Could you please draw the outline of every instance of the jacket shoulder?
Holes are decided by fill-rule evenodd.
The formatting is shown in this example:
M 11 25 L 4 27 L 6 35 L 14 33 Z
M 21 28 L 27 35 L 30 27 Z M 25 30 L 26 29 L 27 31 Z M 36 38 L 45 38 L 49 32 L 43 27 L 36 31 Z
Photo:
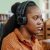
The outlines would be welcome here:
M 16 33 L 12 32 L 10 33 L 5 37 L 4 37 L 3 41 L 8 41 L 12 40 L 15 36 L 15 34 Z

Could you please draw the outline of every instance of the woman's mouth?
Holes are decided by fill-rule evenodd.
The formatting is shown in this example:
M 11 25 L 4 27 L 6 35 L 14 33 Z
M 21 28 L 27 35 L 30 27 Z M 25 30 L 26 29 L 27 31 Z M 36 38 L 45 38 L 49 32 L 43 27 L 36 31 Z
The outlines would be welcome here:
M 38 30 L 42 30 L 42 28 L 38 28 Z
M 36 29 L 39 31 L 37 32 L 41 32 L 42 30 L 42 28 L 40 27 Z

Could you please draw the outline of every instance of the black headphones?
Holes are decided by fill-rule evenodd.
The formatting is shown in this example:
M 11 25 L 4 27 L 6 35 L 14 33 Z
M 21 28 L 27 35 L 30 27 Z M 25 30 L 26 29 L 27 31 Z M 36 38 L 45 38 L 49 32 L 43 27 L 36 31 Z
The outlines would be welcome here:
M 22 2 L 18 7 L 16 11 L 17 15 L 16 13 L 17 17 L 17 24 L 21 26 L 21 25 L 25 25 L 27 22 L 27 18 L 24 14 L 26 8 L 29 3 L 33 3 L 34 5 L 34 2 L 32 1 L 24 1 L 26 2 Z

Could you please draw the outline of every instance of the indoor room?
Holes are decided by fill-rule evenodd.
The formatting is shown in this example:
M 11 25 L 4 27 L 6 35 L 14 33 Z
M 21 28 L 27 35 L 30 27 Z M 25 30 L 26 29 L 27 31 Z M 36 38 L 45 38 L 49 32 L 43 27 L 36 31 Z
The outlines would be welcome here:
M 24 27 L 26 26 L 27 29 L 26 30 L 29 29 L 28 31 L 34 28 L 34 27 L 31 27 L 31 26 L 34 26 L 30 24 L 30 25 L 28 24 L 28 25 L 23 25 L 22 22 L 25 22 L 25 21 L 23 21 L 23 20 L 26 20 L 23 18 L 20 19 L 20 18 L 18 19 L 15 18 L 15 20 L 14 20 L 14 17 L 13 16 L 15 16 L 17 14 L 17 16 L 19 15 L 21 17 L 20 13 L 18 14 L 18 11 L 17 10 L 19 10 L 19 13 L 21 11 L 21 14 L 22 14 L 22 10 L 24 13 L 26 12 L 26 16 L 28 12 L 29 12 L 29 14 L 32 14 L 29 11 L 31 11 L 31 9 L 34 9 L 34 12 L 33 13 L 37 15 L 35 16 L 36 18 L 33 17 L 33 21 L 35 19 L 36 23 L 35 24 L 37 24 L 38 21 L 39 23 L 38 23 L 39 25 L 38 26 L 39 27 L 38 30 L 40 30 L 40 32 L 39 33 L 36 33 L 36 36 L 35 35 L 33 35 L 31 37 L 33 36 L 34 39 L 36 39 L 37 37 L 38 41 L 39 41 L 40 45 L 38 44 L 38 42 L 37 42 L 37 46 L 39 45 L 40 48 L 40 45 L 42 45 L 42 48 L 44 48 L 44 50 L 50 50 L 50 0 L 0 0 L 0 48 L 1 48 L 1 50 L 18 50 L 18 49 L 16 49 L 18 45 L 16 46 L 16 43 L 15 43 L 17 40 L 14 43 L 12 42 L 15 39 L 15 36 L 14 39 L 13 39 L 13 36 L 12 35 L 14 34 L 11 35 L 11 32 L 14 32 L 15 29 L 14 28 L 16 28 L 15 26 L 16 26 L 16 24 L 13 23 L 16 20 L 17 20 L 17 25 L 19 24 L 19 27 L 20 27 L 21 24 L 21 28 L 19 28 L 19 32 L 18 32 L 18 30 L 16 30 L 17 33 L 21 33 L 23 31 L 23 33 L 27 33 L 27 31 L 25 32 L 25 29 L 23 28 Z M 36 48 L 36 44 L 35 47 L 31 47 L 31 45 L 28 45 L 30 43 L 32 44 L 30 39 L 25 41 L 29 41 L 29 43 L 24 41 L 24 42 L 20 41 L 21 38 L 23 40 L 24 39 L 23 36 L 20 34 L 21 35 L 17 34 L 17 35 L 19 35 L 19 39 L 18 40 L 21 42 L 19 45 L 21 45 L 21 46 L 18 46 L 21 47 L 22 46 L 23 48 L 25 48 L 25 50 L 29 50 L 28 48 L 30 47 L 30 50 L 38 50 L 37 48 L 39 47 Z M 34 8 L 33 8 L 33 5 L 32 8 L 29 9 L 29 6 L 28 9 L 27 8 L 24 8 L 24 6 L 27 7 L 26 5 L 27 3 L 25 5 L 23 4 L 24 5 L 23 7 L 21 6 L 22 5 L 22 2 L 25 2 L 25 1 L 29 2 L 29 1 L 32 1 L 36 3 L 36 5 L 34 5 Z M 10 32 L 10 39 L 12 38 L 13 40 L 12 41 L 10 40 L 11 42 L 13 43 L 13 46 L 12 47 L 14 47 L 15 49 L 13 49 L 8 47 L 9 49 L 5 49 L 6 48 L 6 44 L 3 44 L 4 42 L 6 42 L 6 43 L 9 42 L 9 38 L 8 37 Z M 39 7 L 37 9 L 40 10 L 39 17 L 40 17 L 40 13 L 41 13 L 42 21 L 41 22 L 43 21 L 43 27 L 42 26 L 40 26 L 40 18 L 39 21 L 38 20 L 37 18 L 38 18 L 38 16 L 37 16 L 38 12 L 36 11 L 36 5 Z M 16 7 L 14 8 L 14 11 L 13 11 L 12 5 L 18 2 L 19 5 L 19 7 L 16 6 Z M 26 39 L 28 34 L 23 34 Z M 24 43 L 24 45 L 23 44 L 21 45 L 21 43 Z M 2 46 L 5 45 L 5 48 Z M 8 41 L 4 41 L 5 39 Z M 32 21 L 33 24 L 35 23 Z M 27 47 L 25 47 L 25 44 Z M 24 50 L 24 49 L 21 49 L 21 50 Z M 5 31 L 6 33 L 3 32 Z M 19 2 L 21 3 L 19 4 Z M 17 9 L 18 7 L 19 9 Z M 20 10 L 20 8 L 22 9 Z M 28 10 L 28 12 L 26 10 Z M 14 13 L 14 11 L 16 12 Z M 23 28 L 23 30 L 21 28 Z M 5 37 L 3 38 L 3 36 Z M 31 48 L 33 48 L 33 49 L 31 49 Z M 36 48 L 36 49 L 34 49 L 34 48 Z M 28 15 L 31 16 L 31 15 Z M 17 28 L 18 28 L 18 25 Z M 34 30 L 32 31 L 33 32 Z M 13 35 L 16 36 L 16 35 Z M 41 50 L 41 49 L 38 49 Z M 16 10 L 15 9 L 16 8 Z M 27 9 L 25 10 L 25 9 Z M 37 14 L 36 13 L 37 12 Z M 14 15 L 14 14 L 16 14 Z M 12 19 L 11 18 L 12 17 Z M 37 19 L 37 21 L 36 20 Z M 6 25 L 6 24 L 8 24 Z M 4 28 L 4 27 L 6 27 Z M 28 27 L 30 27 L 28 28 Z M 21 32 L 20 31 L 21 30 Z M 10 31 L 8 32 L 8 31 Z M 29 36 L 30 37 L 30 35 Z M 18 36 L 17 37 L 18 38 Z M 1 44 L 1 43 L 3 43 Z M 27 47 L 29 47 L 27 48 Z M 15 5 L 14 6 L 15 6 Z M 30 6 L 31 7 L 31 6 Z M 22 8 L 21 7 L 22 7 Z M 23 10 L 24 9 L 24 10 Z M 33 10 L 32 10 L 33 11 Z M 24 11 L 25 11 L 25 12 Z M 22 20 L 21 20 L 22 19 Z M 12 20 L 12 21 L 11 20 Z M 14 20 L 14 21 L 13 20 Z M 8 22 L 9 21 L 9 22 Z M 30 22 L 31 22 L 31 21 Z M 12 22 L 12 23 L 11 22 Z M 19 22 L 19 23 L 18 22 Z M 20 22 L 21 22 L 21 23 Z M 12 24 L 12 25 L 11 24 Z M 10 26 L 11 25 L 11 26 Z M 11 29 L 12 29 L 12 30 Z M 35 31 L 36 32 L 36 31 Z M 12 36 L 12 37 L 11 37 Z M 21 36 L 21 37 L 20 36 Z M 26 36 L 26 37 L 25 37 Z M 34 36 L 35 36 L 35 37 Z M 7 38 L 7 39 L 6 39 Z M 23 38 L 23 39 L 22 38 Z M 30 41 L 29 41 L 30 40 Z M 18 42 L 17 42 L 18 43 Z M 28 44 L 27 43 L 28 43 Z M 8 46 L 8 45 L 7 45 Z M 11 45 L 10 45 L 11 46 Z M 23 45 L 23 46 L 22 46 Z M 28 45 L 28 46 L 27 45 Z M 24 47 L 23 46 L 24 46 Z M 15 47 L 16 47 L 16 48 Z M 20 50 L 20 49 L 19 49 Z M 43 50 L 43 49 L 42 50 Z

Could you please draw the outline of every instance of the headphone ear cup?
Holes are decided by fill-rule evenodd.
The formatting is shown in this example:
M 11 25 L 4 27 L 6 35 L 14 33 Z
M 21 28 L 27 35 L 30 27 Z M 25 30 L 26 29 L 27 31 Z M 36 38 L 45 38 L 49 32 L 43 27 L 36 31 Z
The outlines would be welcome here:
M 24 25 L 27 23 L 27 17 L 24 15 L 25 11 L 24 13 L 25 9 L 25 5 L 24 7 L 25 3 L 21 3 L 18 7 L 16 11 L 17 15 L 16 13 L 17 19 L 17 23 L 19 26 Z
M 17 24 L 20 25 L 25 25 L 27 23 L 27 19 L 24 15 L 24 17 L 18 16 L 17 19 Z

